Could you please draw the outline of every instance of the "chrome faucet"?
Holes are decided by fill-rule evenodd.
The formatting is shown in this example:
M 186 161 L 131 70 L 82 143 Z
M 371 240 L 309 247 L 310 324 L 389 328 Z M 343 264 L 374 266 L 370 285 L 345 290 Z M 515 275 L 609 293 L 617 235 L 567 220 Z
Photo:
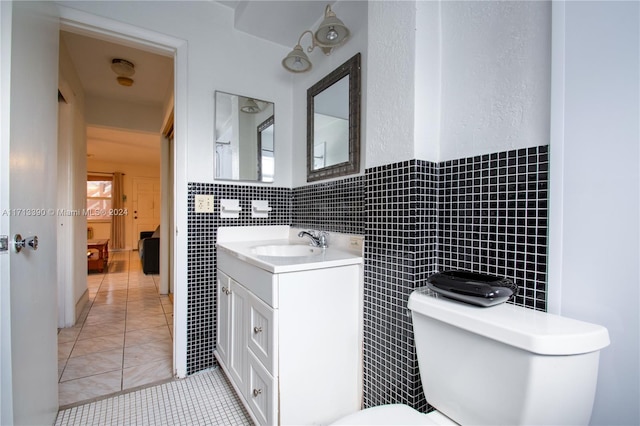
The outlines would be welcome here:
M 300 231 L 297 236 L 301 238 L 307 236 L 311 241 L 311 245 L 315 247 L 323 248 L 327 248 L 328 246 L 327 233 L 322 231 L 315 232 L 313 231 Z

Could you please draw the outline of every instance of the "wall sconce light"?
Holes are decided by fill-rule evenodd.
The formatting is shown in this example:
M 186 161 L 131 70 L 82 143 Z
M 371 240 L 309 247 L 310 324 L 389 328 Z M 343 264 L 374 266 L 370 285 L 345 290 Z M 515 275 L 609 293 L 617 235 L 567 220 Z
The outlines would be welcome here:
M 344 44 L 350 35 L 350 31 L 331 9 L 327 4 L 325 11 L 325 16 L 315 33 L 309 30 L 303 32 L 299 38 L 297 45 L 292 50 L 282 61 L 284 68 L 291 72 L 298 73 L 305 72 L 311 69 L 312 65 L 308 57 L 305 53 L 301 45 L 302 38 L 308 33 L 312 36 L 311 45 L 306 49 L 309 53 L 313 51 L 315 47 L 320 47 L 326 56 L 330 55 L 333 49 Z

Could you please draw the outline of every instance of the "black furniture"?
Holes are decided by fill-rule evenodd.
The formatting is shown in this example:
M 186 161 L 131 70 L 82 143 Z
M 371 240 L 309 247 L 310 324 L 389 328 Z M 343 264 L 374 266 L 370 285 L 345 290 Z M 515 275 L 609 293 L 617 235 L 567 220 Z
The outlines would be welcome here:
M 139 256 L 141 260 L 142 268 L 144 274 L 159 274 L 160 240 L 159 227 L 154 231 L 144 231 L 140 232 L 140 238 L 138 245 Z

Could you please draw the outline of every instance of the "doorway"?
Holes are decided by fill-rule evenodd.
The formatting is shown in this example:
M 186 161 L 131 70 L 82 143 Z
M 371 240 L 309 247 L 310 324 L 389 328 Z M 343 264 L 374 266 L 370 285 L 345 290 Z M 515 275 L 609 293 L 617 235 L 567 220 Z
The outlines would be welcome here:
M 103 274 L 99 273 L 87 275 L 87 258 L 82 256 L 73 260 L 85 265 L 85 296 L 74 298 L 78 327 L 63 328 L 61 356 L 66 358 L 61 364 L 59 379 L 68 382 L 81 379 L 80 375 L 107 371 L 114 374 L 105 375 L 106 384 L 92 386 L 98 389 L 103 387 L 105 394 L 113 392 L 115 388 L 108 380 L 121 382 L 121 391 L 133 383 L 139 386 L 145 383 L 126 380 L 123 372 L 117 380 L 116 366 L 110 364 L 119 351 L 124 354 L 124 364 L 119 367 L 123 370 L 134 365 L 135 356 L 127 357 L 133 343 L 140 343 L 137 363 L 155 361 L 145 358 L 152 351 L 143 349 L 143 345 L 156 344 L 158 339 L 150 341 L 135 335 L 141 333 L 140 323 L 144 328 L 161 325 L 157 321 L 164 321 L 173 335 L 173 307 L 166 294 L 159 299 L 160 281 L 158 273 L 144 274 L 140 269 L 138 254 L 139 231 L 135 217 L 137 207 L 131 204 L 137 198 L 130 195 L 131 199 L 123 201 L 129 217 L 124 247 L 119 252 L 110 247 L 110 262 Z M 106 173 L 110 170 L 125 173 L 125 199 L 127 193 L 133 194 L 133 180 L 144 181 L 161 190 L 163 204 L 161 216 L 170 229 L 174 227 L 173 178 L 173 147 L 161 130 L 167 127 L 167 121 L 173 117 L 173 92 L 169 93 L 163 98 L 168 100 L 164 105 L 155 107 L 147 105 L 118 103 L 117 99 L 101 97 L 99 93 L 86 88 L 93 84 L 83 79 L 84 64 L 73 60 L 74 52 L 68 52 L 85 92 L 83 111 L 85 117 L 72 125 L 86 127 L 87 142 L 96 141 L 95 146 L 87 150 L 85 161 L 84 176 L 88 173 Z M 61 33 L 61 49 L 74 50 L 65 41 L 85 43 L 97 50 L 94 43 L 107 43 L 111 49 L 120 49 L 129 54 L 136 49 L 130 45 L 120 45 L 112 39 L 108 42 L 98 35 L 66 31 L 64 24 Z M 109 236 L 99 234 L 106 223 L 98 221 L 90 221 L 86 227 L 88 239 L 100 239 Z M 103 367 L 78 373 L 78 358 L 84 357 L 96 364 L 103 358 Z M 169 341 L 169 378 L 180 370 L 173 361 L 175 344 Z M 96 329 L 97 321 L 110 319 L 112 323 L 109 330 L 90 334 L 86 331 Z M 175 254 L 170 244 L 160 263 L 171 265 Z M 152 231 L 160 222 L 159 214 L 154 214 L 145 225 Z M 169 57 L 171 73 L 169 89 L 175 87 L 173 75 L 173 56 L 164 55 L 164 61 Z M 171 283 L 175 275 L 172 268 L 165 268 L 163 278 Z M 149 158 L 155 156 L 160 167 L 157 174 L 149 163 Z M 117 85 L 116 76 L 106 63 L 106 68 L 111 79 Z M 157 193 L 150 202 L 160 209 L 160 201 Z M 142 49 L 142 61 L 155 54 Z M 148 147 L 155 142 L 157 152 L 150 156 Z M 94 339 L 95 344 L 81 341 L 83 337 Z M 65 405 L 64 392 L 60 391 L 61 405 Z M 96 161 L 96 155 L 105 155 L 100 161 Z M 123 88 L 114 85 L 114 92 Z M 131 333 L 128 338 L 125 333 L 128 329 Z M 73 364 L 70 368 L 71 358 L 75 358 Z M 84 173 L 76 173 L 77 179 Z M 154 335 L 146 330 L 143 334 Z M 74 348 L 67 353 L 66 347 Z M 101 302 L 99 307 L 93 305 L 97 302 Z M 136 158 L 145 160 L 136 163 Z M 92 65 L 99 61 L 88 61 Z M 125 160 L 118 162 L 118 156 Z M 111 57 L 117 53 L 107 53 Z M 155 298 L 156 305 L 151 306 Z M 74 356 L 76 348 L 80 350 Z M 172 176 L 171 181 L 166 176 Z

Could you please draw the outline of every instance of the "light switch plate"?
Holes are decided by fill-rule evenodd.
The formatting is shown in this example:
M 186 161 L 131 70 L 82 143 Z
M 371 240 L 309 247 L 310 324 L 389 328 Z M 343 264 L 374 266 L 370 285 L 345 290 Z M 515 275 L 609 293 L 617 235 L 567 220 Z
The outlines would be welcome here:
M 214 213 L 214 195 L 195 194 L 195 213 Z

